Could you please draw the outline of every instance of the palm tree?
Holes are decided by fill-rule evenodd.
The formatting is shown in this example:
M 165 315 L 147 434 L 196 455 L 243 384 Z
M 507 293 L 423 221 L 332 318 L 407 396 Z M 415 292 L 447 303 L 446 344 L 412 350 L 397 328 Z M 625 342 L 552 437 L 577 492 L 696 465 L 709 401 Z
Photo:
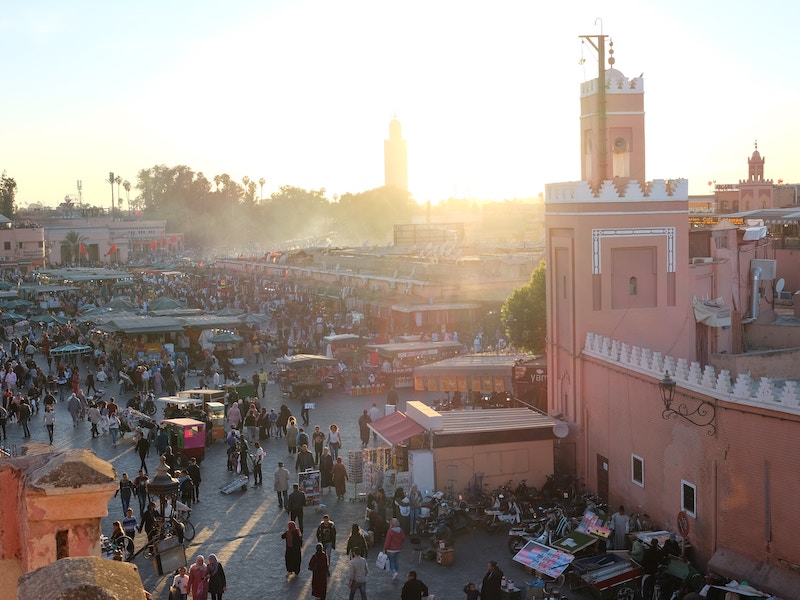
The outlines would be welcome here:
M 114 177 L 114 183 L 116 183 L 117 187 L 117 204 L 119 205 L 119 209 L 121 212 L 120 188 L 120 186 L 122 182 L 122 178 L 118 175 Z M 112 190 L 113 192 L 113 187 Z
M 72 262 L 72 259 L 77 259 L 78 264 L 80 265 L 80 246 L 86 241 L 86 237 L 73 230 L 66 234 L 62 243 L 62 260 L 64 260 L 65 250 L 66 249 L 69 255 L 70 261 L 63 261 L 66 262 Z
M 130 213 L 131 208 L 129 194 L 130 191 L 132 186 L 128 180 L 124 180 L 122 184 L 123 189 L 125 189 L 126 193 L 126 199 L 128 206 L 128 212 Z
M 260 186 L 260 202 L 263 203 L 263 188 L 265 184 L 265 180 L 262 176 L 262 178 L 260 178 L 258 182 Z

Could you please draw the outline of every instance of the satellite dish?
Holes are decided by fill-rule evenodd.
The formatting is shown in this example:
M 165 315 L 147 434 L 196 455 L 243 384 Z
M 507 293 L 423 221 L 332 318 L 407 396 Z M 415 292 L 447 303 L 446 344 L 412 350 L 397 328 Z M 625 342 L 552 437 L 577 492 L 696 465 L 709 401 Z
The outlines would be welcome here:
M 780 278 L 777 282 L 775 287 L 776 295 L 780 296 L 781 292 L 783 291 L 785 286 L 785 282 L 784 278 Z
M 626 139 L 622 137 L 617 137 L 613 143 L 613 148 L 615 152 L 627 152 L 628 148 L 628 144 Z
M 553 432 L 556 437 L 562 439 L 568 436 L 569 432 L 569 427 L 566 423 L 562 422 L 557 422 L 553 427 Z

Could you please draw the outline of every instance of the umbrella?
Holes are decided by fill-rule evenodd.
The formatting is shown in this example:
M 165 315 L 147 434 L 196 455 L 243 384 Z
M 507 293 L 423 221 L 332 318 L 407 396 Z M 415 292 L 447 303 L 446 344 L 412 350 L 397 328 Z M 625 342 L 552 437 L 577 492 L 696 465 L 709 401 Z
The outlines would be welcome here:
M 235 343 L 244 341 L 242 337 L 228 332 L 223 333 L 219 334 L 212 337 L 207 340 L 211 343 L 217 344 L 228 343 Z
M 296 355 L 280 357 L 275 361 L 279 364 L 296 367 L 301 366 L 306 366 L 330 364 L 337 362 L 336 359 L 325 356 L 319 355 L 298 354 Z
M 92 348 L 86 345 L 72 344 L 68 344 L 66 345 L 51 349 L 50 354 L 58 356 L 62 355 L 77 354 L 81 354 L 91 352 Z
M 0 281 L 0 290 L 9 290 L 16 286 L 13 285 L 13 284 L 7 281 Z
M 239 309 L 229 308 L 231 307 L 226 307 L 214 313 L 219 316 L 236 316 L 241 315 L 244 311 Z
M 261 324 L 265 323 L 270 319 L 266 315 L 254 313 L 250 313 L 242 315 L 238 317 L 243 323 L 248 325 Z

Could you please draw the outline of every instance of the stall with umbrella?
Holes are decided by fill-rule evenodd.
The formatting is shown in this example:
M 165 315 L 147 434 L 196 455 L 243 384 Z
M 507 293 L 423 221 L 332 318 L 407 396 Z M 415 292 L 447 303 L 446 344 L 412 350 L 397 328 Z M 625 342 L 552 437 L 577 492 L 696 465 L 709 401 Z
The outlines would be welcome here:
M 49 353 L 53 356 L 66 356 L 87 354 L 92 352 L 92 348 L 88 345 L 74 344 L 67 344 L 51 349 Z

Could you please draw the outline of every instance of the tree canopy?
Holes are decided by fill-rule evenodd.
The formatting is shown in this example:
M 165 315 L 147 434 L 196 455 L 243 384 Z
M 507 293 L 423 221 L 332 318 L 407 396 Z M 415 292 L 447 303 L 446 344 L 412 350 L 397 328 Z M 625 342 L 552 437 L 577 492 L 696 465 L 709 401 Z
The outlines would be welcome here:
M 501 307 L 501 317 L 506 325 L 506 331 L 511 343 L 518 349 L 534 353 L 543 353 L 545 349 L 546 327 L 546 265 L 543 259 L 532 274 L 529 283 L 522 287 L 515 290 Z
M 7 176 L 6 172 L 4 170 L 0 179 L 0 214 L 9 219 L 13 219 L 15 208 L 15 200 L 17 188 L 17 182 L 12 178 Z

